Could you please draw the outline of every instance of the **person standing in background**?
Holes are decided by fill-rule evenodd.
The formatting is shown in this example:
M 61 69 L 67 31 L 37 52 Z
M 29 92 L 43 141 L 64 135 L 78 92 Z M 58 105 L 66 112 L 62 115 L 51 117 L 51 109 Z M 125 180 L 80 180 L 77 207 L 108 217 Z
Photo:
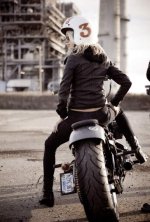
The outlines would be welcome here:
M 146 74 L 147 79 L 150 81 L 150 60 L 149 62 Z
M 141 211 L 146 213 L 150 213 L 150 204 L 146 203 L 144 203 L 141 209 Z M 146 74 L 147 79 L 150 81 L 150 60 L 149 62 Z

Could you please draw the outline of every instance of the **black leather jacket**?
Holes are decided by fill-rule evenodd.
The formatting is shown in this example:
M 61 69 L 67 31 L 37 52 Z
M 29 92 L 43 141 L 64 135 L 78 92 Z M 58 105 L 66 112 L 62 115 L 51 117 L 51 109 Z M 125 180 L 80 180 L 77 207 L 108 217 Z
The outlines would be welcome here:
M 128 76 L 122 72 L 108 61 L 106 55 L 96 56 L 85 52 L 85 55 L 77 54 L 73 54 L 68 57 L 67 60 L 62 81 L 60 85 L 59 96 L 59 100 L 56 111 L 60 116 L 61 118 L 65 118 L 68 114 L 67 113 L 70 108 L 79 109 L 96 108 L 105 106 L 106 102 L 105 92 L 104 87 L 104 82 L 107 77 L 115 81 L 120 86 L 116 94 L 112 98 L 111 102 L 115 107 L 121 102 L 131 86 L 131 82 Z
M 146 74 L 147 79 L 150 81 L 150 60 L 149 62 Z

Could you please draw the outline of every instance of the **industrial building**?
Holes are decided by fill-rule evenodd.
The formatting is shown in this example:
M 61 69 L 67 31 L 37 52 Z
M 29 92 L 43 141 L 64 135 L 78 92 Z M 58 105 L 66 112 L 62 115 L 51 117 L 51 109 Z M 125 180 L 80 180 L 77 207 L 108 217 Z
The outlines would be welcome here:
M 6 84 L 6 91 L 21 90 L 38 90 L 42 91 L 47 89 L 48 84 L 51 82 L 59 82 L 62 76 L 63 66 L 63 60 L 66 50 L 62 39 L 62 35 L 60 29 L 66 17 L 80 13 L 73 3 L 63 4 L 58 1 L 54 0 L 1 0 L 0 7 L 0 81 Z
M 79 9 L 72 3 L 64 3 L 59 0 L 1 0 L 0 3 L 0 91 L 27 90 L 37 91 L 37 90 L 41 91 L 49 89 L 51 91 L 57 91 L 62 75 L 64 66 L 63 62 L 66 51 L 60 30 L 63 23 L 66 18 L 80 13 Z M 126 14 L 126 0 L 100 0 L 99 19 L 99 31 L 98 38 L 99 42 L 104 48 L 106 52 L 112 61 L 126 73 L 126 68 L 127 54 L 126 50 L 127 34 L 127 24 L 129 20 Z

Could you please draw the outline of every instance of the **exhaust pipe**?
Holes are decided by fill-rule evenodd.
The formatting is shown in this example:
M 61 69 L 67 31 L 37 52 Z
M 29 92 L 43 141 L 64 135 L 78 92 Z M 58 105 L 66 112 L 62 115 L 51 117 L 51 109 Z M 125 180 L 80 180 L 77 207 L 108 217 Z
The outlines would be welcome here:
M 133 168 L 133 162 L 131 160 L 127 159 L 126 158 L 123 164 L 124 169 L 127 171 L 134 169 Z

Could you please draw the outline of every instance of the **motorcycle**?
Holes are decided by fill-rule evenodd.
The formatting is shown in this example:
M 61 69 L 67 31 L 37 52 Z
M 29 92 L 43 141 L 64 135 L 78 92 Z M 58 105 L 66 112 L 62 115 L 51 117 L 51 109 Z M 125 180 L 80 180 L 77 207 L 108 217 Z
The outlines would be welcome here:
M 98 222 L 102 221 L 117 222 L 119 221 L 119 213 L 117 201 L 117 195 L 123 193 L 123 182 L 125 178 L 127 172 L 132 169 L 134 164 L 139 163 L 135 157 L 134 152 L 129 150 L 122 144 L 117 140 L 123 138 L 123 136 L 119 131 L 119 129 L 115 121 L 112 122 L 105 128 L 99 125 L 98 121 L 95 119 L 89 119 L 74 123 L 72 126 L 72 132 L 70 136 L 69 143 L 69 147 L 72 151 L 74 159 L 71 163 L 61 164 L 55 165 L 55 169 L 56 168 L 61 166 L 64 172 L 60 174 L 60 178 L 61 192 L 62 195 L 71 194 L 77 192 L 81 203 L 84 207 L 85 213 L 89 222 Z

